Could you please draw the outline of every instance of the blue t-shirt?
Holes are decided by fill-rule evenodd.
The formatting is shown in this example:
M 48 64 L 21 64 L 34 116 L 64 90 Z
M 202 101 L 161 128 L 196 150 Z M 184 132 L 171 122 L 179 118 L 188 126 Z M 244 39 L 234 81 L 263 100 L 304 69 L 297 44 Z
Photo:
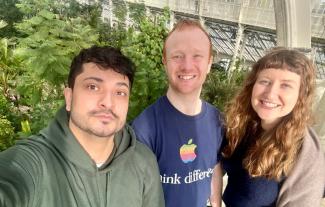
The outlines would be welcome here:
M 160 171 L 160 175 L 165 197 L 166 207 L 205 207 L 210 194 L 211 177 L 214 167 L 219 161 L 219 151 L 222 141 L 223 133 L 221 124 L 219 111 L 214 107 L 206 102 L 202 102 L 202 106 L 201 113 L 195 116 L 189 116 L 184 114 L 179 111 L 171 104 L 166 96 L 163 96 L 145 110 L 133 121 L 132 125 L 139 140 L 151 148 L 156 155 Z
M 223 169 L 227 172 L 228 178 L 228 182 L 225 190 L 223 196 L 223 200 L 226 206 L 227 207 L 275 207 L 276 200 L 279 192 L 280 183 L 272 179 L 268 179 L 264 177 L 251 177 L 248 173 L 248 171 L 244 168 L 242 164 L 244 156 L 247 150 L 248 144 L 240 144 L 233 154 L 229 159 L 222 158 Z

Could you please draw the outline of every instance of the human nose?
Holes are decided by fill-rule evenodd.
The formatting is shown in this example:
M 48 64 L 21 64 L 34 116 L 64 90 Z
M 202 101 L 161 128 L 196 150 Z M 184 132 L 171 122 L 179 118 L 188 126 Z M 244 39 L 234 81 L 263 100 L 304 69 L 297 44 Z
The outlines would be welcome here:
M 114 101 L 112 95 L 112 94 L 105 92 L 106 93 L 102 93 L 100 98 L 99 101 L 99 107 L 102 108 L 107 109 L 111 109 L 114 105 Z
M 193 66 L 193 61 L 191 57 L 187 56 L 186 55 L 183 59 L 182 68 L 184 70 L 191 70 Z
M 277 97 L 277 96 L 279 92 L 279 87 L 276 83 L 272 83 L 269 85 L 268 86 L 265 93 L 266 93 L 267 98 L 271 99 Z

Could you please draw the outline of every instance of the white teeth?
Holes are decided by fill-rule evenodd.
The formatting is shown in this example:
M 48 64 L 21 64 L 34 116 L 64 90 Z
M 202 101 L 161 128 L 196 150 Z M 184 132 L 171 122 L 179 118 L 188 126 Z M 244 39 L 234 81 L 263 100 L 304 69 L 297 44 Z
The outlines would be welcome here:
M 267 107 L 274 108 L 278 106 L 277 104 L 265 101 L 261 101 L 263 102 L 261 103 Z
M 181 78 L 179 79 L 189 80 L 194 78 L 196 76 L 192 75 L 185 75 L 183 76 L 181 75 L 177 77 Z

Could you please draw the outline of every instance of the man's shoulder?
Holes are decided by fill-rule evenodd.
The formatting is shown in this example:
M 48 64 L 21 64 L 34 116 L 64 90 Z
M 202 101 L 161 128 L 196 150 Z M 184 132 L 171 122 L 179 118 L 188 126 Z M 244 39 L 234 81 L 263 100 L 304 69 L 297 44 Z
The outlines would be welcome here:
M 134 129 L 137 135 L 139 136 L 139 131 L 144 132 L 153 130 L 155 126 L 157 121 L 159 122 L 159 116 L 163 114 L 161 111 L 162 107 L 161 106 L 162 102 L 162 98 L 161 96 L 158 100 L 143 110 L 131 123 L 131 125 Z
M 204 105 L 205 107 L 206 115 L 207 115 L 206 117 L 210 119 L 210 121 L 216 122 L 218 126 L 219 125 L 222 126 L 223 122 L 223 115 L 217 107 L 203 100 Z
M 144 144 L 137 140 L 136 140 L 134 153 L 133 158 L 135 163 L 141 168 L 151 168 L 154 163 L 155 166 L 157 162 L 156 157 L 150 148 Z
M 144 157 L 151 159 L 156 157 L 155 156 L 152 151 L 149 147 L 138 140 L 136 140 L 135 147 L 135 154 L 139 157 L 136 157 L 142 159 Z
M 215 106 L 208 102 L 204 100 L 203 101 L 203 102 L 208 110 L 211 111 L 213 111 L 219 114 L 220 114 L 220 110 Z
M 134 120 L 135 121 L 139 120 L 140 119 L 149 119 L 155 116 L 162 108 L 162 101 L 163 97 L 161 97 L 158 99 L 153 103 L 144 109 Z

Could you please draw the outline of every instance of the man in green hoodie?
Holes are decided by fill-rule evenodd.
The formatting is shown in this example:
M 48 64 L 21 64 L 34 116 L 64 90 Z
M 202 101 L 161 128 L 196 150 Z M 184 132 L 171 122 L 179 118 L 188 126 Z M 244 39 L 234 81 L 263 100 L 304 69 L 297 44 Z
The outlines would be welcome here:
M 72 62 L 68 79 L 68 87 L 64 89 L 65 106 L 60 109 L 49 126 L 30 138 L 20 141 L 14 146 L 0 153 L 0 206 L 13 207 L 106 207 L 159 207 L 164 206 L 163 196 L 158 169 L 155 157 L 148 148 L 136 140 L 133 130 L 125 124 L 128 109 L 129 97 L 134 75 L 134 64 L 118 50 L 113 48 L 93 46 L 80 52 Z

